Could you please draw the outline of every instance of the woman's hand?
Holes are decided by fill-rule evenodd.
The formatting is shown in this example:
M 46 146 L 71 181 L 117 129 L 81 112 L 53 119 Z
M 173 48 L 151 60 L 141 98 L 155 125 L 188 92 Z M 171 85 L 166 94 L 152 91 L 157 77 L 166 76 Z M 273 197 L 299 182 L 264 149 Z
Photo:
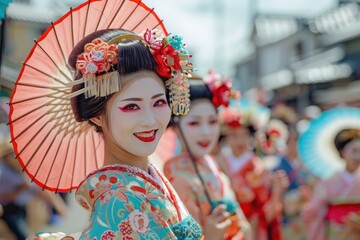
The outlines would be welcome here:
M 276 216 L 282 212 L 283 208 L 283 195 L 285 191 L 289 185 L 289 181 L 285 171 L 281 170 L 278 170 L 271 175 L 271 196 L 270 201 L 267 202 L 264 206 L 264 210 L 266 214 L 266 219 L 269 224 Z
M 226 211 L 226 206 L 222 204 L 220 204 L 214 209 L 210 215 L 206 217 L 206 223 L 204 229 L 205 239 L 208 240 L 220 240 L 224 239 L 224 235 L 228 226 L 230 226 L 231 222 L 229 218 L 230 214 Z
M 243 186 L 245 187 L 240 187 L 240 188 L 236 193 L 238 201 L 240 201 L 240 203 L 248 203 L 254 200 L 255 196 L 253 190 L 248 187 Z
M 350 214 L 344 219 L 345 227 L 345 231 L 348 236 L 356 237 L 360 237 L 360 212 L 355 212 Z
M 271 175 L 272 196 L 276 201 L 282 201 L 283 194 L 288 187 L 289 185 L 289 180 L 284 170 L 278 170 Z

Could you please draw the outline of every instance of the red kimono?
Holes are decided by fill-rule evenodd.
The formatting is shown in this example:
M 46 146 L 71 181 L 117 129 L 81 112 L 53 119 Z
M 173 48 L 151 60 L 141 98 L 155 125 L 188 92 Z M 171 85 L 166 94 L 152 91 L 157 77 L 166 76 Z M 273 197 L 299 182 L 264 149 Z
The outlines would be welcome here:
M 222 156 L 219 160 L 221 166 L 230 179 L 238 201 L 246 217 L 250 222 L 253 228 L 253 232 L 255 233 L 255 239 L 262 240 L 272 239 L 273 240 L 283 240 L 281 232 L 281 211 L 273 212 L 272 217 L 269 213 L 273 210 L 270 204 L 271 203 L 270 180 L 269 175 L 262 162 L 254 153 L 250 151 L 238 157 L 233 156 L 229 151 Z

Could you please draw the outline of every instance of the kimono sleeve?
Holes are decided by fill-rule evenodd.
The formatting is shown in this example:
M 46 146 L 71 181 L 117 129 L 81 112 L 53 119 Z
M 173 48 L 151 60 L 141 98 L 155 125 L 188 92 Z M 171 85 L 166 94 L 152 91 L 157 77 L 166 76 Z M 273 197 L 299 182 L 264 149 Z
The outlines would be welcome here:
M 129 240 L 134 239 L 176 239 L 169 225 L 165 219 L 164 215 L 161 211 L 161 205 L 154 206 L 148 201 L 144 195 L 142 196 L 131 191 L 118 191 L 115 189 L 104 194 L 95 202 L 90 218 L 88 227 L 83 230 L 83 234 L 79 239 L 125 239 Z
M 204 217 L 200 209 L 201 205 L 198 194 L 194 188 L 196 184 L 191 184 L 188 179 L 186 179 L 180 175 L 172 173 L 172 177 L 168 179 L 185 205 L 189 212 L 195 220 L 203 226 L 204 226 Z M 207 207 L 210 208 L 210 206 Z

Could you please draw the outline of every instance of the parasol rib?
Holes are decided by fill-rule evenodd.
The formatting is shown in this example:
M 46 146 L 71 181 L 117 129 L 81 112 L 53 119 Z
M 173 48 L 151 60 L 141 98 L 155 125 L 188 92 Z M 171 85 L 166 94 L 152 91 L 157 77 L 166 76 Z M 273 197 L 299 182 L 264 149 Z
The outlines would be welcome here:
M 66 88 L 64 87 L 50 87 L 39 85 L 27 83 L 19 83 L 21 82 L 14 84 L 16 85 L 24 86 L 28 87 L 31 87 L 43 89 L 49 89 L 55 91 L 57 91 L 56 94 L 59 93 L 67 93 L 67 91 L 65 90 L 58 90 L 61 88 Z
M 51 22 L 51 24 L 53 28 L 56 40 L 57 43 L 60 49 L 63 59 L 64 63 L 66 63 L 66 66 L 70 72 L 71 70 L 71 69 L 67 62 L 67 59 L 66 58 L 63 50 L 59 40 L 55 26 L 53 22 Z
M 50 143 L 48 148 L 47 148 L 45 153 L 41 161 L 39 166 L 38 166 L 36 171 L 31 180 L 33 182 L 37 175 L 45 159 L 57 137 L 60 135 L 56 134 L 55 135 L 51 141 L 51 143 Z M 30 161 L 32 161 L 34 155 L 33 154 L 31 158 L 30 158 L 26 166 L 28 166 L 28 163 L 30 163 Z M 53 166 L 53 162 L 52 160 L 51 166 Z M 50 130 L 49 133 L 50 135 Z
M 156 26 L 152 28 L 152 30 L 156 29 L 159 25 L 160 27 L 160 24 L 162 24 L 164 20 L 163 19 L 159 22 L 158 22 Z
M 74 8 L 70 7 L 70 14 L 71 30 L 71 37 L 72 45 L 72 49 L 75 47 L 74 42 L 74 36 L 73 32 L 74 34 L 73 21 L 73 9 Z
M 70 82 L 72 81 L 70 77 L 65 74 L 55 62 L 45 50 L 39 43 L 37 40 L 34 40 L 34 41 L 39 48 L 44 52 L 49 59 L 56 67 L 63 76 Z
M 61 178 L 62 180 L 63 173 L 68 159 L 68 155 L 70 146 L 70 141 L 68 141 L 68 144 L 66 149 L 65 158 L 64 164 L 62 166 L 60 176 L 59 175 L 57 186 L 55 192 L 57 193 L 59 189 L 60 183 Z M 70 187 L 71 189 L 71 186 Z
M 116 14 L 114 14 L 114 15 L 107 27 L 107 28 L 111 28 L 110 27 L 118 14 L 120 11 L 122 7 L 125 2 L 124 0 L 123 0 L 116 12 Z
M 132 11 L 127 17 L 120 27 L 121 29 L 124 25 L 132 15 L 135 11 L 139 5 L 141 1 L 137 4 L 136 5 L 135 7 Z
M 28 98 L 22 100 L 11 102 L 10 101 L 9 105 L 13 105 L 28 101 L 37 99 L 42 98 L 51 97 L 59 93 L 56 92 L 55 93 L 47 94 L 34 97 Z M 63 103 L 66 104 L 68 103 Z M 56 104 L 51 104 L 54 105 Z
M 77 125 L 75 128 L 73 128 L 77 130 L 73 131 L 76 133 L 81 133 L 86 131 L 90 128 L 92 127 L 87 124 L 82 125 L 84 126 L 79 125 L 82 127 L 79 129 L 76 129 L 76 128 L 77 127 L 78 127 Z M 83 129 L 87 129 L 85 130 L 83 132 Z
M 56 100 L 56 98 L 53 99 L 53 100 L 48 103 L 46 103 L 26 113 L 16 118 L 11 121 L 10 120 L 8 124 L 12 124 L 19 120 L 20 119 L 35 111 L 36 111 L 44 107 L 49 105 L 50 102 L 51 104 L 51 102 Z M 45 116 L 44 114 L 43 116 Z
M 67 122 L 62 125 L 62 127 L 60 124 L 60 131 L 64 131 L 64 134 L 67 135 L 70 133 L 71 133 L 71 125 L 81 125 L 85 123 L 81 123 L 75 122 L 73 124 L 73 121 L 71 117 L 71 115 L 70 115 L 66 117 L 64 121 Z M 74 128 L 78 127 L 76 126 L 72 127 Z
M 82 133 L 82 131 L 84 128 L 88 128 L 90 126 L 87 124 L 83 124 L 80 129 L 81 130 L 72 131 L 72 138 L 76 135 L 78 136 L 76 140 L 75 141 L 75 145 L 74 149 L 76 149 L 77 149 L 78 141 Z M 74 165 L 72 173 L 73 174 L 70 176 L 74 176 L 75 170 L 75 168 L 77 160 L 77 151 L 75 150 Z M 74 186 L 74 181 L 73 183 L 74 178 L 75 177 L 73 177 L 71 181 L 71 186 Z M 81 132 L 79 134 L 79 136 L 77 132 Z M 84 177 L 86 176 L 85 174 Z
M 87 6 L 86 15 L 84 25 L 82 37 L 83 39 L 85 36 L 85 35 L 87 24 L 89 9 L 89 8 L 91 0 L 89 0 Z
M 17 155 L 16 157 L 17 159 L 19 155 L 22 154 L 23 151 L 28 147 L 31 142 L 35 139 L 42 129 L 44 129 L 46 125 L 52 122 L 52 121 L 51 117 L 48 122 L 47 120 L 44 125 L 40 128 L 38 129 L 41 129 L 37 131 L 35 135 L 31 137 L 30 142 L 29 140 Z M 29 129 L 24 129 L 21 133 L 13 138 L 13 140 L 14 140 L 20 136 L 23 132 L 28 130 Z M 47 112 L 41 116 L 40 119 L 44 116 L 50 114 Z M 34 123 L 36 123 L 39 119 L 37 119 Z M 31 124 L 33 125 L 35 124 Z
M 53 161 L 51 161 L 51 166 L 49 172 L 48 170 L 48 174 L 44 183 L 43 190 L 45 189 L 45 185 L 46 186 L 52 171 L 55 164 L 54 165 L 55 160 Z M 57 149 L 55 155 L 56 156 L 58 156 L 59 151 L 64 139 L 64 137 L 62 137 L 61 140 L 62 141 L 58 144 Z M 55 140 L 57 136 L 58 136 L 60 132 L 58 130 L 58 133 L 57 133 L 55 138 L 53 139 Z M 49 147 L 48 149 L 49 151 L 51 147 Z M 54 141 L 53 141 L 51 145 L 52 145 Z M 48 154 L 46 153 L 47 154 L 43 157 L 46 158 L 44 157 Z M 40 169 L 40 168 L 41 167 L 37 168 Z M 56 160 L 56 157 L 55 158 Z
M 55 135 L 48 147 L 45 153 L 45 154 L 42 159 L 39 166 L 36 167 L 38 167 L 36 173 L 33 175 L 32 180 L 33 181 L 38 173 L 45 159 L 45 158 L 53 144 L 58 135 L 58 134 L 55 134 Z M 33 159 L 34 156 L 38 151 L 41 145 L 39 145 L 36 150 L 32 155 L 26 164 L 24 168 L 28 168 L 27 167 Z M 48 131 L 48 132 L 43 142 L 47 142 L 45 140 L 47 139 L 51 132 L 52 131 Z M 54 125 L 57 125 L 60 120 L 59 118 Z M 51 123 L 52 121 L 52 119 L 51 119 L 46 123 Z M 57 117 L 57 113 L 54 117 L 54 118 Z M 31 141 L 35 138 L 33 138 L 29 141 Z M 54 130 L 54 127 L 51 129 Z M 38 133 L 40 132 L 39 130 Z M 59 131 L 57 132 L 59 133 Z
M 73 113 L 68 110 L 65 112 L 64 113 L 64 114 L 53 119 L 53 120 L 62 119 L 65 117 L 69 116 L 73 116 Z M 61 128 L 62 123 L 61 123 L 57 125 L 54 125 L 54 127 L 56 127 L 60 126 Z
M 39 150 L 41 146 L 41 144 L 40 143 L 29 159 L 26 163 L 24 167 L 24 170 L 30 164 L 33 159 L 33 158 L 35 155 Z M 25 146 L 18 155 L 19 156 L 29 145 L 41 131 L 39 130 L 35 135 Z M 44 159 L 43 157 L 39 167 L 38 165 L 38 169 L 32 179 L 32 181 L 36 177 L 38 170 L 39 172 L 40 167 L 41 166 Z M 47 139 L 51 132 L 52 131 L 48 131 L 44 138 L 43 142 L 46 142 Z M 44 126 L 45 126 L 51 122 L 52 121 L 48 121 Z M 54 140 L 56 137 L 55 135 Z
M 65 83 L 59 79 L 52 76 L 53 75 L 48 74 L 41 70 L 37 68 L 32 66 L 26 62 L 27 63 L 22 64 L 24 65 L 31 68 L 44 75 L 63 85 L 66 86 L 66 83 Z
M 78 137 L 75 141 L 75 145 L 74 147 L 75 151 L 74 162 L 71 177 L 72 175 L 71 182 L 71 186 L 74 186 L 74 176 L 76 175 L 74 175 L 77 161 L 77 151 L 76 151 L 78 143 Z M 72 138 L 74 135 L 73 133 L 73 135 Z
M 97 20 L 97 24 L 95 28 L 95 31 L 97 31 L 101 20 L 105 9 L 108 2 L 108 0 L 106 0 L 105 5 L 102 9 L 101 14 L 98 21 Z
M 60 181 L 62 177 L 65 166 L 68 158 L 67 157 L 69 149 L 70 143 L 70 141 L 68 141 L 68 144 L 66 149 L 65 160 L 63 165 L 62 166 L 61 172 L 59 178 L 57 179 L 59 179 L 56 189 L 55 193 L 56 192 L 57 194 L 59 187 Z M 46 181 L 44 185 L 46 185 L 49 177 L 52 174 L 50 174 L 52 170 L 52 166 L 49 172 L 49 176 L 48 174 Z M 64 137 L 63 137 L 60 144 L 59 145 L 57 152 L 55 155 L 57 156 L 59 150 L 61 145 L 62 145 L 62 144 Z M 72 119 L 68 117 L 64 120 L 66 121 Z M 58 132 L 62 132 L 63 129 L 61 127 Z M 64 135 L 67 135 L 67 133 L 65 130 Z
M 54 106 L 50 109 L 44 114 L 40 116 L 35 120 L 31 122 L 33 123 L 29 125 L 22 131 L 17 135 L 14 134 L 14 136 L 12 140 L 10 141 L 13 142 L 15 140 L 28 130 L 33 126 L 42 118 L 46 115 L 49 113 L 47 112 L 49 112 L 57 106 Z M 44 126 L 45 128 L 46 123 L 42 126 L 41 130 Z
M 130 30 L 133 31 L 148 17 L 152 12 L 153 12 L 154 8 L 152 8 L 151 11 L 149 11 L 147 15 L 134 27 Z

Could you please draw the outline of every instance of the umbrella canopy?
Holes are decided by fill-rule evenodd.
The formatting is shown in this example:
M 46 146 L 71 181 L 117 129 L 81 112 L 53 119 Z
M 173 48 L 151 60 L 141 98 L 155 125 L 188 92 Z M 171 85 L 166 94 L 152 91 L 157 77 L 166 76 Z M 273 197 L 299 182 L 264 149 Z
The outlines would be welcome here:
M 344 162 L 340 157 L 335 146 L 334 140 L 336 136 L 341 130 L 348 129 L 360 129 L 360 109 L 347 107 L 339 107 L 324 112 L 317 118 L 311 121 L 308 129 L 304 133 L 300 135 L 298 142 L 298 148 L 300 160 L 302 160 L 307 168 L 316 176 L 324 179 L 330 177 L 336 172 L 344 169 Z
M 85 36 L 97 30 L 112 28 L 116 30 L 120 28 L 140 33 L 147 29 L 157 28 L 167 36 L 167 32 L 156 13 L 138 0 L 89 0 L 68 12 L 62 17 L 51 25 L 35 43 L 24 63 L 16 83 L 10 103 L 10 114 L 9 119 L 12 141 L 16 155 L 25 172 L 42 188 L 58 192 L 65 192 L 76 188 L 79 184 L 89 173 L 102 166 L 104 155 L 103 141 L 100 135 L 85 122 L 76 122 L 73 116 L 70 100 L 67 96 L 71 91 L 71 84 L 74 74 L 67 63 L 67 59 L 75 45 Z

